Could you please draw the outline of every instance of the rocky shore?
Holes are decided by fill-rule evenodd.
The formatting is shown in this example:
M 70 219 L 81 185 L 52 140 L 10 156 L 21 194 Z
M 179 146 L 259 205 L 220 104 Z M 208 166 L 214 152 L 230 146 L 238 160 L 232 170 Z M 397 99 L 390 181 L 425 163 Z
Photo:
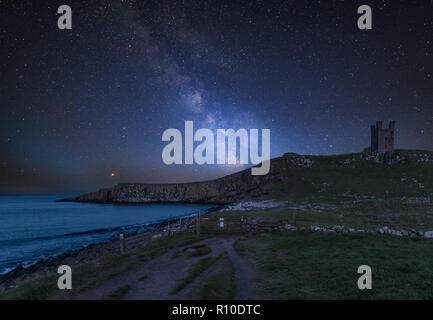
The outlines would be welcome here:
M 14 287 L 21 281 L 33 278 L 37 276 L 49 273 L 57 273 L 58 266 L 63 265 L 73 266 L 79 264 L 94 261 L 104 256 L 120 253 L 120 239 L 114 239 L 107 242 L 92 244 L 84 248 L 72 251 L 66 252 L 58 256 L 40 260 L 32 265 L 26 268 L 21 265 L 9 272 L 0 276 L 0 289 L 5 289 Z M 150 242 L 155 239 L 182 231 L 185 232 L 189 231 L 194 232 L 195 230 L 196 217 L 186 217 L 180 219 L 162 222 L 149 226 L 149 230 L 131 235 L 125 238 L 125 252 Z

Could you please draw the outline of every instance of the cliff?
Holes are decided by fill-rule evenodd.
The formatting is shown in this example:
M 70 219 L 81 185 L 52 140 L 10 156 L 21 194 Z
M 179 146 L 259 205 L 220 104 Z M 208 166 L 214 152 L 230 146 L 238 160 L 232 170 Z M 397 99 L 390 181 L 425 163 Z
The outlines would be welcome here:
M 249 193 L 253 193 L 258 196 L 265 194 L 264 185 L 276 183 L 282 180 L 278 172 L 272 170 L 272 165 L 270 172 L 264 176 L 255 176 L 251 175 L 251 170 L 247 169 L 237 173 L 214 180 L 201 182 L 169 184 L 122 183 L 113 187 L 86 194 L 73 198 L 58 200 L 59 201 L 70 201 L 125 204 L 130 203 L 199 203 L 222 204 L 230 203 Z
M 122 183 L 113 187 L 59 201 L 71 201 L 127 204 L 132 203 L 196 203 L 225 204 L 254 199 L 299 199 L 313 195 L 330 198 L 340 196 L 348 197 L 373 196 L 389 197 L 394 196 L 400 197 L 404 196 L 429 197 L 433 194 L 433 152 L 417 150 L 396 150 L 396 161 L 391 164 L 386 164 L 369 155 L 360 153 L 329 156 L 303 156 L 292 153 L 287 153 L 281 157 L 271 160 L 270 172 L 263 176 L 252 176 L 249 169 L 211 181 L 189 183 L 165 184 Z

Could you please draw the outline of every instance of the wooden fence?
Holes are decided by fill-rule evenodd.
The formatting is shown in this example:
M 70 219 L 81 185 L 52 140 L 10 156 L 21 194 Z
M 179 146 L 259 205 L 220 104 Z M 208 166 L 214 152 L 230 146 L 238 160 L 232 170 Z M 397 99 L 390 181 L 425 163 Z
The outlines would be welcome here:
M 264 232 L 273 230 L 288 223 L 281 220 L 267 220 L 255 218 L 251 218 L 235 216 L 231 216 L 227 213 L 223 218 L 217 215 L 205 216 L 198 214 L 196 218 L 196 233 L 207 234 L 238 234 L 254 232 Z
M 190 232 L 200 234 L 209 234 L 213 235 L 220 234 L 242 234 L 256 232 L 264 232 L 277 229 L 290 221 L 251 218 L 235 215 L 225 214 L 223 218 L 217 214 L 203 215 L 199 212 L 195 217 L 177 220 L 173 220 L 166 225 L 161 233 L 149 234 L 150 240 L 157 239 L 161 237 L 170 236 L 178 232 Z M 142 244 L 143 239 L 139 236 L 135 236 L 125 239 L 124 234 L 120 232 L 119 240 L 120 250 L 120 254 L 124 253 L 128 250 Z M 296 218 L 294 214 L 292 224 L 296 226 Z

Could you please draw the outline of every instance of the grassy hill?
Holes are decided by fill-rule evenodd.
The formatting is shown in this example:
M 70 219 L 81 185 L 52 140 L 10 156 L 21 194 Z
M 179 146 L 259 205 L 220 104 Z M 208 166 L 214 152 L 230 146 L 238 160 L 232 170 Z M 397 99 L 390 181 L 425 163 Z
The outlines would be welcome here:
M 291 223 L 296 215 L 296 225 L 305 229 L 298 231 L 271 230 L 245 234 L 236 234 L 235 250 L 245 263 L 249 276 L 250 297 L 259 297 L 273 299 L 433 299 L 433 255 L 433 239 L 420 237 L 403 237 L 373 233 L 333 233 L 308 231 L 310 226 L 330 227 L 340 225 L 356 229 L 373 230 L 385 226 L 398 230 L 433 231 L 433 152 L 412 150 L 397 150 L 399 162 L 391 165 L 379 163 L 361 153 L 331 156 L 301 156 L 290 153 L 271 161 L 271 171 L 268 176 L 251 177 L 249 169 L 219 180 L 223 186 L 228 180 L 234 187 L 243 182 L 244 188 L 236 196 L 237 200 L 276 199 L 288 203 L 285 207 L 252 210 L 220 211 L 206 214 L 201 221 L 202 234 L 180 233 L 171 237 L 160 237 L 122 255 L 114 254 L 89 263 L 74 266 L 74 294 L 78 291 L 92 290 L 112 277 L 122 277 L 137 268 L 163 254 L 192 241 L 213 240 L 225 248 L 223 240 L 234 236 L 229 233 L 205 233 L 206 229 L 216 229 L 222 216 L 227 226 L 238 226 L 243 219 Z M 232 299 L 236 290 L 236 269 L 232 259 L 225 258 L 210 271 L 191 291 L 196 299 Z M 57 274 L 53 273 L 19 283 L 17 288 L 0 293 L 0 299 L 49 299 L 62 298 L 56 286 Z M 357 286 L 358 266 L 367 264 L 373 269 L 373 290 L 359 290 Z M 190 282 L 200 274 L 194 264 L 186 258 L 184 262 L 194 271 L 185 278 Z M 121 283 L 110 298 L 122 298 L 122 293 L 132 283 Z M 168 262 L 187 251 L 183 248 L 167 256 Z M 153 278 L 141 275 L 142 282 Z M 209 254 L 211 250 L 204 250 L 203 255 Z
M 271 174 L 279 177 L 278 182 L 262 184 L 259 189 L 255 189 L 242 195 L 243 199 L 253 200 L 266 198 L 289 202 L 286 209 L 228 212 L 226 219 L 239 219 L 243 216 L 265 220 L 276 220 L 281 219 L 290 223 L 295 213 L 298 225 L 307 227 L 316 225 L 329 227 L 340 225 L 361 229 L 375 229 L 385 226 L 399 230 L 415 229 L 421 231 L 433 230 L 433 152 L 413 150 L 396 150 L 401 162 L 388 165 L 367 158 L 361 153 L 332 156 L 301 156 L 293 154 L 287 154 L 271 161 Z
M 285 200 L 302 201 L 312 198 L 333 199 L 363 199 L 371 197 L 378 198 L 413 197 L 428 198 L 433 196 L 433 152 L 412 150 L 396 150 L 401 162 L 389 165 L 377 162 L 361 153 L 330 156 L 301 156 L 293 154 L 288 154 L 271 160 L 271 174 L 277 174 L 281 176 L 281 181 L 277 183 L 264 184 L 259 193 L 255 190 L 244 196 L 254 198 L 263 194 L 267 197 Z

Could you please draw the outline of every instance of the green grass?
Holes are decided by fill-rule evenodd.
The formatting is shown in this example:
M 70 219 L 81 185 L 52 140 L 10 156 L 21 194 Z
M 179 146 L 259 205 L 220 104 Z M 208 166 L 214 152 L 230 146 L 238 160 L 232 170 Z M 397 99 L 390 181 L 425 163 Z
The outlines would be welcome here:
M 0 292 L 0 300 L 11 299 L 36 300 L 53 299 L 70 299 L 82 293 L 99 285 L 105 281 L 113 278 L 121 274 L 135 269 L 148 261 L 165 253 L 173 248 L 184 246 L 205 239 L 205 237 L 190 233 L 180 233 L 170 237 L 162 238 L 136 248 L 122 255 L 109 255 L 92 262 L 72 266 L 72 290 L 59 290 L 57 286 L 57 280 L 59 275 L 54 271 L 50 274 L 41 276 L 18 283 L 17 287 Z
M 119 300 L 123 298 L 130 290 L 132 288 L 128 285 L 126 285 L 114 290 L 108 294 L 103 298 L 106 300 Z
M 334 225 L 341 225 L 358 229 L 368 229 L 375 230 L 379 227 L 387 226 L 393 229 L 402 230 L 407 230 L 412 228 L 421 231 L 426 231 L 433 230 L 433 202 L 429 203 L 417 198 L 403 198 L 376 199 L 369 198 L 357 201 L 349 200 L 332 201 L 318 197 L 304 202 L 289 202 L 290 208 L 229 212 L 214 213 L 207 215 L 208 220 L 202 222 L 203 229 L 217 230 L 217 225 L 220 217 L 224 217 L 227 226 L 239 229 L 241 216 L 249 220 L 258 219 L 262 221 L 271 221 L 277 223 L 281 222 L 292 224 L 294 214 L 296 214 L 296 220 L 297 226 L 301 226 L 308 227 L 314 225 L 331 227 Z
M 28 280 L 19 284 L 17 288 L 11 288 L 4 292 L 0 292 L 0 300 L 44 300 L 48 299 L 52 297 L 54 292 L 59 290 L 57 288 L 57 283 L 58 277 L 53 275 L 48 276 L 40 277 L 34 279 Z
M 241 255 L 245 256 L 254 269 L 261 294 L 268 298 L 275 299 L 433 299 L 433 255 L 433 243 L 432 239 L 404 238 L 371 234 L 343 234 L 300 232 L 275 232 L 268 236 L 256 236 L 243 239 L 235 243 L 235 248 Z M 359 290 L 357 286 L 358 275 L 357 270 L 360 265 L 368 265 L 372 268 L 373 290 Z
M 179 292 L 183 289 L 190 283 L 206 270 L 216 262 L 221 256 L 220 254 L 219 256 L 215 257 L 211 257 L 203 258 L 198 261 L 192 265 L 191 265 L 187 274 L 186 277 L 181 280 L 169 293 L 171 294 L 175 294 Z
M 209 254 L 212 250 L 204 244 L 200 244 L 202 245 L 199 245 L 188 247 L 176 252 L 173 256 L 173 258 L 184 257 L 190 257 L 203 256 Z
M 271 174 L 279 177 L 280 182 L 276 182 L 262 185 L 257 189 L 252 189 L 244 194 L 243 197 L 252 199 L 260 197 L 274 198 L 279 200 L 308 201 L 312 198 L 316 199 L 320 196 L 324 202 L 328 202 L 333 199 L 339 200 L 343 197 L 355 199 L 360 197 L 369 196 L 384 198 L 395 197 L 433 197 L 433 162 L 417 162 L 423 154 L 433 155 L 432 151 L 396 150 L 397 154 L 406 159 L 403 163 L 388 165 L 369 160 L 365 160 L 365 156 L 360 153 L 331 156 L 304 156 L 313 161 L 313 166 L 309 168 L 300 168 L 293 165 L 291 157 L 280 157 L 271 160 Z M 346 159 L 350 159 L 350 164 L 344 164 Z M 420 188 L 419 182 L 423 184 L 423 188 Z
M 225 255 L 215 267 L 215 271 L 205 277 L 201 283 L 194 289 L 191 295 L 192 299 L 203 300 L 231 300 L 235 298 L 236 287 L 234 277 L 234 270 L 231 262 L 229 258 Z

